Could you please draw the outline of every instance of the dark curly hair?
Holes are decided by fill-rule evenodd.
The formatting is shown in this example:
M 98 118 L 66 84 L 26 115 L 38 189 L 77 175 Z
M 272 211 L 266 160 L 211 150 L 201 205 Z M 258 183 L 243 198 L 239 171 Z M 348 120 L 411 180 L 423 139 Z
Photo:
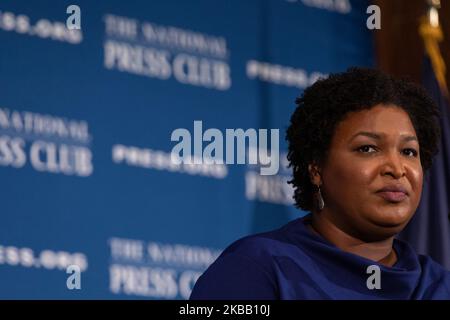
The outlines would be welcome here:
M 422 168 L 426 171 L 431 167 L 433 157 L 437 153 L 441 132 L 438 120 L 439 110 L 433 101 L 422 88 L 409 81 L 396 79 L 377 70 L 353 67 L 342 73 L 333 74 L 325 79 L 320 79 L 311 86 L 304 90 L 303 94 L 296 99 L 297 107 L 291 117 L 286 137 L 289 146 L 287 158 L 289 162 L 289 166 L 293 168 L 293 179 L 288 182 L 294 186 L 294 198 L 296 207 L 309 211 L 314 209 L 314 197 L 317 187 L 311 183 L 308 168 L 309 164 L 320 164 L 324 162 L 337 124 L 350 112 L 358 111 L 371 108 L 379 104 L 393 104 L 403 109 L 409 116 L 417 134 L 420 147 L 420 155 Z

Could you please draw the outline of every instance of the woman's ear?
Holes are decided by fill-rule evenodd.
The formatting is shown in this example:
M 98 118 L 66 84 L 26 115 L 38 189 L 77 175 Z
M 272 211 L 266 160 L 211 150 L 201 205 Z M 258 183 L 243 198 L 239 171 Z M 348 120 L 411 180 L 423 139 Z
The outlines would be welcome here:
M 310 180 L 312 184 L 319 186 L 322 184 L 322 181 L 320 169 L 317 164 L 309 164 L 308 167 L 309 174 L 310 176 Z

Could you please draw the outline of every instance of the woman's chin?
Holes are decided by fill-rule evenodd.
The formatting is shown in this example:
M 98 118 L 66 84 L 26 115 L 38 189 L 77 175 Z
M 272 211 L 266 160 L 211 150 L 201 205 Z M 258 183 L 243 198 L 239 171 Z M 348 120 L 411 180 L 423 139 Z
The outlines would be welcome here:
M 408 208 L 401 207 L 397 208 L 384 208 L 386 209 L 379 208 L 376 213 L 369 218 L 370 223 L 380 229 L 384 229 L 386 233 L 392 233 L 393 235 L 402 231 L 412 216 L 411 212 Z

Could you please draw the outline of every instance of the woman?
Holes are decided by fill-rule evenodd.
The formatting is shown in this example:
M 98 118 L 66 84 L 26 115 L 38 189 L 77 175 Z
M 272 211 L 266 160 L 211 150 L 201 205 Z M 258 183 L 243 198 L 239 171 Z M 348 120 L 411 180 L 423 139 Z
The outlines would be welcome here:
M 417 255 L 408 244 L 394 238 L 412 217 L 420 201 L 424 172 L 431 166 L 440 138 L 437 108 L 423 90 L 411 83 L 394 79 L 375 70 L 358 68 L 352 68 L 347 71 L 316 82 L 299 98 L 287 132 L 289 147 L 288 159 L 293 170 L 294 199 L 297 207 L 311 213 L 276 230 L 243 238 L 229 246 L 198 280 L 190 299 L 450 299 L 450 273 L 427 256 Z

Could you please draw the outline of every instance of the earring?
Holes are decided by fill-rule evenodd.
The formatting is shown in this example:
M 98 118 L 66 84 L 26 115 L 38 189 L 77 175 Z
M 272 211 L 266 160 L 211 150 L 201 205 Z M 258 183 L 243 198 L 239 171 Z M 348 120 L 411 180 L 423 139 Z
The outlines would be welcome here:
M 318 208 L 320 212 L 323 209 L 325 205 L 324 200 L 322 196 L 320 186 L 318 186 Z

